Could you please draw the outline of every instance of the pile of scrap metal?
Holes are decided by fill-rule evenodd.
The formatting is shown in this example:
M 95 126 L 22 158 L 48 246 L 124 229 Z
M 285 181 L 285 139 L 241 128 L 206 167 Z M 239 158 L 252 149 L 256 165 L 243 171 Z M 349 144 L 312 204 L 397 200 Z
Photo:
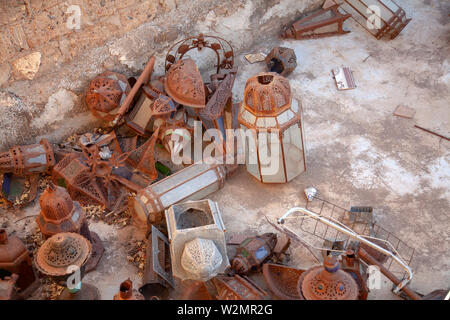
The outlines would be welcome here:
M 369 207 L 352 207 L 349 211 L 316 197 L 317 190 L 313 188 L 306 188 L 305 193 L 312 208 L 295 207 L 289 210 L 277 220 L 278 224 L 274 224 L 267 220 L 276 229 L 307 248 L 319 263 L 319 258 L 314 254 L 314 250 L 321 250 L 323 257 L 323 266 L 316 266 L 306 270 L 301 270 L 279 265 L 267 264 L 263 266 L 263 272 L 268 286 L 277 298 L 284 299 L 329 300 L 366 300 L 370 289 L 381 289 L 381 274 L 394 284 L 392 291 L 405 299 L 422 300 L 442 300 L 449 294 L 448 290 L 436 290 L 427 295 L 421 295 L 409 288 L 407 284 L 412 280 L 413 274 L 410 265 L 415 250 L 391 233 L 376 224 L 373 220 L 373 209 Z
M 387 38 L 391 39 L 395 39 L 411 20 L 407 18 L 405 11 L 392 0 L 326 0 L 322 8 L 302 18 L 295 22 L 282 33 L 282 38 L 290 38 L 299 40 L 304 39 L 319 38 L 337 35 L 341 35 L 351 32 L 343 30 L 343 25 L 346 20 L 351 17 L 360 25 L 370 33 L 377 39 Z

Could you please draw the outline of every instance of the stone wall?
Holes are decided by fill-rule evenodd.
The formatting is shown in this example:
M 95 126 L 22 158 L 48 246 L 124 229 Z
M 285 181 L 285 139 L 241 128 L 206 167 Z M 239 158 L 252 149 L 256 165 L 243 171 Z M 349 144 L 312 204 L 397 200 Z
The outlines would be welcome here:
M 230 41 L 237 53 L 248 52 L 252 46 L 278 35 L 283 27 L 304 13 L 319 7 L 324 0 L 100 0 L 0 0 L 0 151 L 16 144 L 34 143 L 44 136 L 55 142 L 76 132 L 82 132 L 100 124 L 89 112 L 84 102 L 84 93 L 90 80 L 105 69 L 123 73 L 128 76 L 137 75 L 151 55 L 158 57 L 155 73 L 161 73 L 166 51 L 175 41 L 201 32 L 220 36 Z

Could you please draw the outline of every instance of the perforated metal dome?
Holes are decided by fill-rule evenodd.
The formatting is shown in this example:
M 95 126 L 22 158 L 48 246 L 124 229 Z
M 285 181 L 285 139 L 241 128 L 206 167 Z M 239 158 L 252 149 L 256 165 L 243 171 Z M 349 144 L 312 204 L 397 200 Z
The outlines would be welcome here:
M 273 72 L 264 72 L 248 79 L 246 85 L 244 95 L 244 107 L 256 116 L 260 115 L 276 115 L 289 108 L 291 103 L 292 96 L 289 81 L 285 78 Z
M 181 258 L 181 264 L 184 269 L 192 274 L 192 279 L 206 281 L 218 274 L 222 263 L 222 256 L 215 243 L 211 240 L 199 238 L 196 238 L 186 243 Z
M 84 220 L 85 215 L 78 203 L 73 201 L 65 188 L 56 186 L 51 182 L 45 191 L 44 191 L 39 200 L 41 209 L 40 214 L 36 220 L 41 231 L 44 236 L 48 237 L 61 232 L 74 232 L 78 233 Z

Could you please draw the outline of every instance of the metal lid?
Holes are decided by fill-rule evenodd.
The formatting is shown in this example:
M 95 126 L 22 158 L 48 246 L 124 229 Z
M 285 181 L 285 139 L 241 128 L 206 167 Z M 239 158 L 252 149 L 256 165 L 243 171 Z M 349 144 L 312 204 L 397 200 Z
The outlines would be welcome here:
M 299 279 L 298 286 L 301 297 L 307 300 L 357 300 L 359 291 L 357 284 L 351 275 L 339 269 L 339 263 L 335 256 L 327 256 L 324 261 L 323 266 L 314 267 L 304 272 Z
M 290 107 L 291 103 L 292 97 L 289 81 L 285 78 L 274 72 L 264 72 L 248 79 L 246 85 L 244 93 L 244 107 L 256 116 L 273 115 L 277 115 Z
M 59 233 L 46 240 L 39 249 L 36 256 L 36 266 L 40 272 L 47 275 L 54 276 L 64 276 L 72 273 L 72 271 L 68 270 L 68 267 L 73 265 L 80 268 L 84 265 L 90 256 L 92 247 L 89 241 L 79 234 L 65 232 L 67 233 Z

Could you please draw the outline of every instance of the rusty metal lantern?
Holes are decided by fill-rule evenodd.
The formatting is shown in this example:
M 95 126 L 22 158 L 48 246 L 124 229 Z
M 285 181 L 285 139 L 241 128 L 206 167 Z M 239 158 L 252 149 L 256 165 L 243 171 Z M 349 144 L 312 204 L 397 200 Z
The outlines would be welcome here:
M 247 274 L 251 271 L 255 271 L 259 269 L 263 262 L 267 260 L 272 254 L 277 242 L 277 238 L 276 234 L 272 233 L 266 233 L 260 236 L 248 238 L 242 242 L 239 246 L 236 251 L 236 255 L 232 261 L 232 267 L 236 273 L 243 275 Z
M 92 252 L 86 265 L 86 272 L 93 270 L 97 265 L 104 252 L 104 248 L 101 240 L 97 233 L 90 231 L 86 220 L 85 213 L 77 201 L 73 201 L 65 188 L 55 186 L 51 181 L 48 187 L 39 198 L 41 210 L 40 214 L 36 219 L 38 226 L 46 239 L 56 234 L 66 232 L 71 232 L 80 234 L 90 241 L 92 248 Z
M 35 264 L 37 268 L 42 274 L 53 277 L 59 282 L 59 280 L 65 282 L 68 276 L 72 274 L 73 270 L 68 269 L 69 266 L 74 266 L 79 268 L 81 272 L 81 275 L 84 275 L 84 267 L 92 251 L 92 247 L 89 241 L 82 236 L 76 233 L 59 233 L 46 240 L 38 250 L 35 259 Z
M 9 172 L 19 176 L 26 175 L 30 175 L 43 172 L 49 173 L 51 169 L 55 164 L 55 159 L 53 149 L 48 140 L 46 139 L 42 139 L 39 144 L 35 144 L 23 146 L 16 146 L 7 151 L 0 154 L 0 172 Z
M 327 256 L 324 260 L 323 266 L 318 266 L 310 268 L 301 275 L 298 281 L 298 291 L 301 299 L 310 300 L 358 300 L 359 290 L 357 283 L 350 274 L 340 269 L 340 265 L 335 256 Z
M 0 228 L 0 278 L 11 277 L 15 274 L 19 276 L 15 284 L 19 296 L 26 299 L 39 285 L 39 281 L 37 274 L 32 265 L 29 251 L 26 248 L 23 242 L 16 236 L 7 236 L 6 230 Z
M 275 72 L 279 74 L 284 77 L 288 75 L 296 68 L 297 64 L 297 59 L 294 50 L 289 48 L 281 47 L 274 47 L 266 57 L 265 60 L 267 67 L 270 72 Z
M 120 74 L 108 71 L 107 71 L 94 78 L 91 82 L 88 90 L 86 94 L 86 103 L 94 116 L 102 120 L 111 121 L 115 118 L 115 113 L 111 113 L 120 107 L 131 90 L 131 88 L 126 77 Z
M 263 183 L 284 183 L 291 180 L 306 170 L 305 151 L 302 118 L 302 107 L 300 101 L 292 98 L 291 88 L 287 79 L 275 73 L 265 72 L 248 79 L 246 85 L 244 93 L 244 100 L 240 107 L 238 118 L 240 126 L 248 140 L 245 144 L 246 166 L 248 172 Z
M 47 238 L 61 232 L 72 232 L 79 233 L 82 224 L 85 218 L 85 215 L 78 202 L 73 202 L 68 192 L 64 188 L 56 186 L 51 182 L 45 191 L 44 191 L 39 200 L 41 209 L 40 214 L 36 219 L 38 225 L 42 234 Z

